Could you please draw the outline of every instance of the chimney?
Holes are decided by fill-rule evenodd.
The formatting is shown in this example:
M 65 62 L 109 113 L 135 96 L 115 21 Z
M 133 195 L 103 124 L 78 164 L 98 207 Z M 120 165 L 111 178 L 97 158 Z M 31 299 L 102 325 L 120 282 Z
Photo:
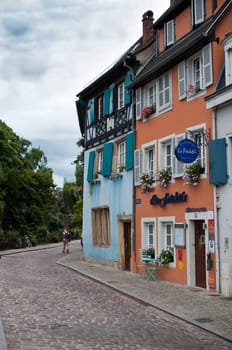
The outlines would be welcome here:
M 153 12 L 149 10 L 143 14 L 142 23 L 143 21 L 143 45 L 152 38 L 154 34 L 153 33 L 152 27 L 153 25 Z

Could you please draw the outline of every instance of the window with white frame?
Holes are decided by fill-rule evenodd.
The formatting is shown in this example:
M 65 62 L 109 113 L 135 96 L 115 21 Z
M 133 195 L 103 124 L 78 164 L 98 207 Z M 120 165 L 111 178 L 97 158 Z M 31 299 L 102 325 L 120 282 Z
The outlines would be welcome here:
M 155 251 L 156 242 L 155 227 L 155 222 L 153 218 L 146 218 L 142 219 L 142 249 L 154 248 Z
M 197 95 L 197 93 L 203 90 L 207 87 L 213 83 L 212 66 L 212 61 L 211 44 L 208 44 L 200 51 L 195 54 L 188 59 L 183 61 L 178 64 L 178 81 L 179 95 L 179 99 L 187 98 L 191 98 Z
M 179 135 L 173 135 L 169 137 L 159 140 L 159 150 L 158 148 L 159 154 L 159 171 L 165 169 L 171 168 L 173 178 L 179 177 L 183 175 L 184 169 L 183 163 L 178 160 L 175 155 L 175 149 L 180 141 L 184 138 L 183 134 Z
M 191 4 L 192 16 L 192 24 L 193 26 L 199 24 L 203 22 L 205 17 L 205 0 L 192 0 Z
M 99 96 L 97 99 L 97 118 L 100 119 L 102 118 L 103 114 L 103 96 Z
M 97 160 L 97 172 L 100 173 L 102 172 L 103 156 L 103 150 L 101 149 L 102 150 L 98 150 L 97 153 L 97 158 L 96 156 Z
M 120 109 L 124 107 L 124 82 L 123 82 L 119 84 L 118 87 L 118 109 Z
M 226 85 L 228 85 L 232 83 L 232 33 L 231 33 L 227 35 L 225 40 L 223 41 L 225 54 L 225 73 Z
M 166 23 L 165 22 L 164 29 L 164 46 L 166 47 L 173 44 L 175 40 L 175 22 L 176 21 L 172 20 Z
M 164 109 L 170 106 L 171 102 L 171 83 L 170 74 L 171 73 L 167 72 L 158 78 L 157 82 L 158 84 L 157 88 L 158 98 L 158 109 L 159 111 Z
M 117 171 L 119 171 L 119 172 L 123 170 L 124 170 L 126 161 L 126 144 L 125 140 L 123 141 L 119 143 L 118 144 L 117 164 Z
M 204 128 L 205 127 L 195 127 L 197 128 L 187 129 L 187 134 L 189 139 L 193 140 L 197 145 L 198 149 L 198 160 L 200 161 L 202 169 L 202 173 L 206 172 L 205 171 L 206 163 L 206 132 Z
M 159 113 L 164 111 L 169 108 L 170 108 L 171 104 L 171 77 L 170 72 L 167 72 L 161 76 L 156 80 L 143 87 L 143 89 L 139 88 L 136 90 L 136 119 L 141 119 L 141 112 L 144 107 L 152 106 L 156 108 L 154 113 Z
M 159 217 L 158 222 L 158 245 L 159 255 L 163 249 L 172 248 L 174 251 L 174 226 L 175 218 L 173 217 Z M 175 258 L 175 253 L 174 256 Z
M 155 177 L 155 144 L 151 144 L 146 146 L 144 146 L 143 149 L 143 172 L 152 176 Z

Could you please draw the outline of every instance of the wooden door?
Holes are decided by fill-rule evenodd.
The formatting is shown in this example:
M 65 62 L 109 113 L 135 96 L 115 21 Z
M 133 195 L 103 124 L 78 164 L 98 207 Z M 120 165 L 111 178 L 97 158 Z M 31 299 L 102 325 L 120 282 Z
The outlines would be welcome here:
M 131 223 L 127 222 L 128 223 L 124 223 L 124 247 L 125 265 L 125 270 L 130 270 L 131 252 Z
M 196 286 L 203 287 L 201 288 L 206 288 L 206 261 L 205 240 L 205 231 L 203 227 L 204 220 L 198 220 L 196 221 L 195 222 L 195 259 L 196 279 Z

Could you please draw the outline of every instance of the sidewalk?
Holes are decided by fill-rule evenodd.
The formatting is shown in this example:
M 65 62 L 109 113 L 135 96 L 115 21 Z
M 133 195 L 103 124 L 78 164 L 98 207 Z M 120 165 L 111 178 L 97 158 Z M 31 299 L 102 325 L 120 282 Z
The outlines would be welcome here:
M 81 247 L 73 242 L 70 247 L 71 253 L 60 259 L 57 263 L 74 270 L 88 277 L 106 285 L 111 288 L 140 301 L 147 303 L 157 308 L 197 326 L 217 335 L 231 342 L 232 342 L 232 297 L 226 298 L 219 294 L 213 293 L 200 288 L 192 288 L 162 281 L 154 282 L 145 281 L 138 275 L 130 272 L 122 271 L 106 266 L 84 261 L 82 257 Z

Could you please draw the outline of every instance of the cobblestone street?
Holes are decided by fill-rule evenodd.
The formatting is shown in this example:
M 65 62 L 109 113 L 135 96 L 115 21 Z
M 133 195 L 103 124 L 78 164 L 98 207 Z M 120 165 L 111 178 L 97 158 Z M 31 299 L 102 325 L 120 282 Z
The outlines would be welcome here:
M 68 350 L 77 349 L 89 350 L 100 349 L 141 349 L 145 350 L 166 349 L 178 350 L 185 349 L 232 349 L 231 343 L 152 307 L 132 299 L 99 283 L 85 277 L 76 272 L 55 263 L 62 258 L 61 247 L 50 249 L 3 256 L 0 262 L 0 315 L 4 327 L 8 350 L 55 350 L 64 349 Z

